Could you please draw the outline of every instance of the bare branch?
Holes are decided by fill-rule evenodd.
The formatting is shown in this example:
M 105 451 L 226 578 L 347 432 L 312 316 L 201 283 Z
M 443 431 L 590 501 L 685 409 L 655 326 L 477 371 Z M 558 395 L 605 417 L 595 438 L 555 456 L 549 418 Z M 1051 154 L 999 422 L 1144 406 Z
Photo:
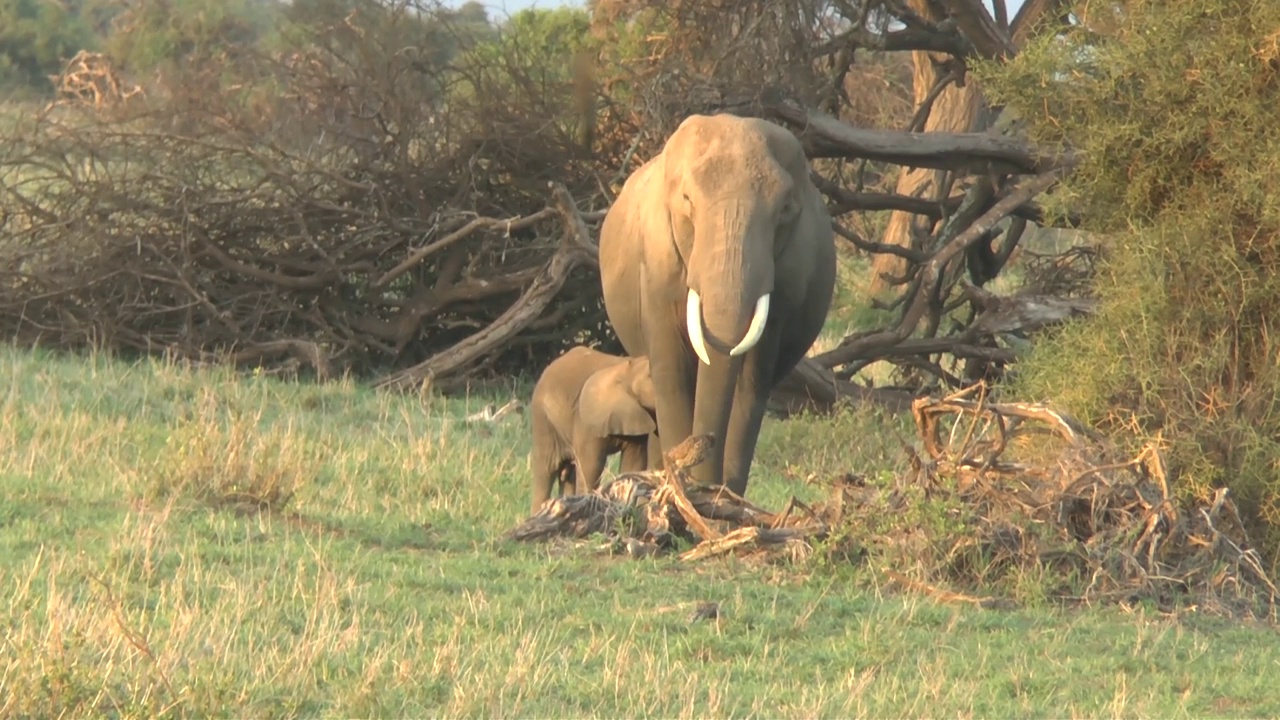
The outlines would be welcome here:
M 836 234 L 845 239 L 863 251 L 871 253 L 887 253 L 896 255 L 909 261 L 919 263 L 928 259 L 924 253 L 906 247 L 869 241 L 839 225 L 835 224 L 833 228 Z
M 370 287 L 380 289 L 433 254 L 442 250 L 467 237 L 478 230 L 501 227 L 508 233 L 529 227 L 551 216 L 554 212 L 548 208 L 528 216 L 503 220 L 485 217 L 476 218 L 461 228 L 413 252 L 409 257 L 377 279 Z
M 993 0 L 993 6 L 996 24 L 1004 32 L 1008 34 L 1010 28 L 1005 0 Z
M 574 202 L 566 189 L 558 183 L 552 183 L 552 206 L 564 225 L 564 233 L 558 250 L 517 301 L 489 326 L 459 343 L 411 367 L 387 375 L 374 384 L 379 387 L 407 388 L 430 378 L 456 371 L 498 347 L 538 318 L 558 293 L 575 267 L 591 260 L 592 244 Z
M 862 49 L 882 51 L 926 51 L 947 54 L 958 58 L 966 55 L 967 48 L 964 39 L 954 31 L 947 32 L 921 29 L 909 27 L 902 30 L 890 31 L 880 34 L 872 32 L 861 26 L 856 26 L 815 47 L 812 52 L 812 57 L 817 58 L 832 54 L 844 49 Z
M 958 209 L 963 199 L 964 195 L 955 195 L 940 201 L 892 193 L 856 192 L 840 186 L 815 172 L 811 172 L 811 177 L 818 189 L 835 203 L 828 209 L 834 218 L 852 212 L 881 211 L 903 211 L 925 216 L 937 221 Z M 1029 201 L 1012 213 L 1016 218 L 1049 227 L 1043 208 L 1034 201 Z M 1079 227 L 1083 218 L 1073 214 L 1061 219 L 1055 226 L 1070 228 Z
M 986 58 L 1005 58 L 1012 57 L 1016 51 L 1015 45 L 996 23 L 979 0 L 938 0 L 956 21 L 965 38 L 976 48 L 980 55 Z
M 979 240 L 1017 207 L 1057 182 L 1065 170 L 1061 168 L 1045 172 L 1023 183 L 996 203 L 972 224 L 933 255 L 921 268 L 913 300 L 908 306 L 895 327 L 855 339 L 816 357 L 816 361 L 825 367 L 836 367 L 856 360 L 883 355 L 886 349 L 902 342 L 914 332 L 932 301 L 933 290 L 941 279 L 944 268 L 970 245 Z
M 804 144 L 809 158 L 861 158 L 891 162 L 901 165 L 959 171 L 977 167 L 992 167 L 996 172 L 1042 173 L 1072 162 L 1072 151 L 1056 153 L 1038 148 L 1014 138 L 988 133 L 913 133 L 855 128 L 818 111 L 805 108 L 785 98 L 775 89 L 768 89 L 755 99 L 727 104 L 726 109 L 742 114 L 762 116 L 781 121 L 790 126 Z
M 939 75 L 937 79 L 917 108 L 915 113 L 907 127 L 907 132 L 920 132 L 924 130 L 933 106 L 939 97 L 951 84 L 958 83 L 964 78 L 966 70 L 963 65 L 958 63 L 953 65 L 945 72 Z

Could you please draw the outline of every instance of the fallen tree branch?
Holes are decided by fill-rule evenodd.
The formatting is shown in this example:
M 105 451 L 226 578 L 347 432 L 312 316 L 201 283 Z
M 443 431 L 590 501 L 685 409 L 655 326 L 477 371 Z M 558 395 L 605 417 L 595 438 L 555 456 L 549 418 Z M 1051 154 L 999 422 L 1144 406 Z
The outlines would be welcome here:
M 593 246 L 574 201 L 564 186 L 557 183 L 550 183 L 552 194 L 552 208 L 560 215 L 564 229 L 558 250 L 517 301 L 490 325 L 459 343 L 415 365 L 383 377 L 374 383 L 376 387 L 405 388 L 420 383 L 428 378 L 456 371 L 503 344 L 539 317 L 559 292 L 573 269 L 584 262 L 591 262 Z
M 900 343 L 911 335 L 925 315 L 945 267 L 968 247 L 982 238 L 1015 208 L 1056 183 L 1066 168 L 1057 168 L 1041 174 L 1023 183 L 992 206 L 967 228 L 931 256 L 930 260 L 921 266 L 915 286 L 913 298 L 894 328 L 850 340 L 831 350 L 816 357 L 816 363 L 831 368 L 858 360 L 881 356 L 887 349 Z
M 225 269 L 285 288 L 297 290 L 314 290 L 331 283 L 337 278 L 338 272 L 324 271 L 307 276 L 291 276 L 263 269 L 238 260 L 225 251 L 213 240 L 200 231 L 193 230 L 205 245 L 205 248 Z
M 1059 324 L 1069 319 L 1091 314 L 1096 310 L 1097 302 L 1092 298 L 1065 298 L 1033 293 L 1001 297 L 973 285 L 965 285 L 963 292 L 982 312 L 965 333 L 966 338 L 1012 332 L 1033 332 L 1047 326 Z
M 870 388 L 836 377 L 831 370 L 820 365 L 811 358 L 805 358 L 772 389 L 769 400 L 769 409 L 783 417 L 802 412 L 827 413 L 833 411 L 843 400 L 858 405 L 869 403 L 882 407 L 892 412 L 901 412 L 909 408 L 912 398 L 910 393 L 886 389 Z
M 695 541 L 695 548 L 680 555 L 683 561 L 695 561 L 730 553 L 748 555 L 757 553 L 801 557 L 813 551 L 809 541 L 823 538 L 828 530 L 827 524 L 812 511 L 801 518 L 764 511 L 722 486 L 684 488 L 688 469 L 704 462 L 715 440 L 707 434 L 688 437 L 665 456 L 664 470 L 624 474 L 590 493 L 552 499 L 506 535 L 509 539 L 525 542 L 547 540 L 556 537 L 581 538 L 600 531 L 626 541 L 627 553 L 640 558 L 671 547 L 674 535 Z M 738 527 L 724 534 L 712 526 L 712 521 Z M 630 516 L 632 522 L 619 522 Z
M 1074 153 L 1069 150 L 1057 152 L 1037 147 L 1016 138 L 992 133 L 968 133 L 910 132 L 856 128 L 828 115 L 790 100 L 779 89 L 770 87 L 753 97 L 723 102 L 720 109 L 742 115 L 763 117 L 782 122 L 791 127 L 804 144 L 808 158 L 854 158 L 884 161 L 906 166 L 960 171 L 987 170 L 1004 173 L 1042 173 L 1074 163 Z
M 915 356 L 925 356 L 944 353 L 960 358 L 972 358 L 1002 362 L 1012 361 L 1016 357 L 1014 351 L 996 347 L 989 347 L 970 344 L 962 338 L 945 337 L 947 338 L 911 338 L 885 349 L 880 359 L 888 359 Z
M 485 217 L 475 218 L 462 227 L 437 240 L 413 252 L 403 261 L 374 281 L 370 287 L 380 289 L 433 254 L 445 249 L 479 230 L 500 227 L 507 233 L 527 228 L 554 215 L 555 210 L 550 207 L 530 215 L 503 220 Z
M 299 339 L 285 339 L 261 343 L 232 353 L 230 357 L 231 362 L 236 365 L 247 364 L 280 354 L 289 354 L 299 361 L 312 367 L 316 373 L 316 378 L 323 382 L 331 376 L 330 366 L 325 353 L 316 343 Z
M 780 513 L 767 512 L 718 487 L 687 487 L 688 507 L 677 511 L 671 495 L 660 493 L 667 470 L 623 474 L 592 493 L 552 499 L 505 536 L 516 541 L 583 540 L 596 532 L 605 535 L 605 544 L 589 541 L 596 550 L 641 559 L 674 552 L 676 535 L 693 545 L 675 557 L 683 563 L 726 557 L 792 563 L 814 556 L 845 562 L 871 561 L 888 584 L 944 602 L 965 603 L 992 610 L 1015 608 L 1018 599 L 987 594 L 1024 573 L 1056 578 L 1053 598 L 1063 603 L 1102 602 L 1131 603 L 1137 597 L 1230 616 L 1271 617 L 1278 594 L 1226 489 L 1215 491 L 1213 499 L 1181 499 L 1172 494 L 1160 450 L 1149 444 L 1136 456 L 1124 454 L 1099 434 L 1050 406 L 1016 403 L 987 403 L 982 383 L 943 397 L 921 397 L 913 403 L 913 418 L 925 449 L 892 479 L 845 473 L 828 480 L 826 499 L 809 504 L 793 498 Z M 922 525 L 909 511 L 924 499 L 948 515 L 946 526 Z M 701 460 L 694 435 L 671 452 L 682 469 Z M 693 524 L 716 526 L 702 535 L 689 532 Z
M 683 443 L 664 455 L 665 471 L 662 476 L 664 480 L 652 497 L 655 502 L 671 504 L 678 511 L 688 527 L 704 541 L 719 539 L 720 533 L 713 529 L 693 506 L 685 490 L 685 486 L 689 478 L 687 469 L 703 462 L 714 446 L 716 439 L 708 434 L 703 436 L 692 436 Z

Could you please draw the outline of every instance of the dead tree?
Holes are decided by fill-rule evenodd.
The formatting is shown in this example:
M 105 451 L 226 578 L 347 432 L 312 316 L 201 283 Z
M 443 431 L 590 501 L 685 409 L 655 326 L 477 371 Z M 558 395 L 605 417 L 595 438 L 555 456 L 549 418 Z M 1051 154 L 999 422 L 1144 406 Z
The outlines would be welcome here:
M 699 67 L 690 57 L 703 58 L 707 67 L 758 67 L 777 57 L 782 80 L 743 95 L 731 81 L 718 82 L 714 73 L 689 81 L 666 80 L 666 92 L 677 86 L 691 90 L 682 96 L 699 98 L 689 112 L 723 111 L 765 117 L 789 127 L 801 138 L 814 165 L 814 180 L 827 197 L 838 233 L 847 247 L 871 256 L 873 270 L 898 292 L 879 306 L 894 313 L 886 326 L 858 331 L 830 350 L 810 358 L 788 385 L 812 387 L 812 395 L 823 395 L 871 363 L 886 360 L 919 376 L 954 387 L 981 377 L 997 376 L 1032 332 L 1093 309 L 1087 298 L 1055 297 L 1032 285 L 1012 297 L 996 299 L 981 288 L 1001 273 L 1019 249 L 1026 227 L 1048 222 L 1035 197 L 1050 190 L 1076 163 L 1071 150 L 1038 149 L 1019 135 L 1016 123 L 1000 119 L 1002 108 L 987 107 L 968 73 L 968 60 L 1010 58 L 1033 32 L 1051 32 L 1063 22 L 1061 1 L 1028 2 L 1011 21 L 1002 2 L 996 2 L 994 16 L 977 0 L 919 0 L 828 4 L 798 0 L 772 16 L 780 4 L 761 6 L 756 21 L 765 31 L 748 26 L 706 31 L 697 7 L 675 12 L 704 41 L 673 52 L 683 67 Z M 914 53 L 916 110 L 901 132 L 853 127 L 840 117 L 852 100 L 840 96 L 841 82 L 860 53 L 904 51 Z M 879 241 L 867 239 L 848 219 L 856 213 L 891 211 L 888 233 Z M 865 180 L 868 164 L 900 168 L 898 187 L 868 189 Z M 807 53 L 798 60 L 799 48 L 778 46 L 777 37 L 789 34 L 807 39 Z M 717 32 L 731 36 L 718 42 L 706 41 Z M 667 45 L 678 46 L 681 40 L 667 36 Z

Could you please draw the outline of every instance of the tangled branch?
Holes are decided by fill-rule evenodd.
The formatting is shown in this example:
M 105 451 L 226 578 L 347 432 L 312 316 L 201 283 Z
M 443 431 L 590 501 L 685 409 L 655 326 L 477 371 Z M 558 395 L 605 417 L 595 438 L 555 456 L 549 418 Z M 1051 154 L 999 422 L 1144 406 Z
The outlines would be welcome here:
M 104 101 L 58 103 L 8 129 L 0 150 L 0 334 L 21 342 L 68 348 L 93 345 L 327 376 L 351 372 L 396 387 L 536 366 L 573 343 L 613 343 L 587 247 L 617 185 L 690 113 L 728 111 L 771 118 L 796 132 L 814 159 L 814 179 L 829 201 L 845 250 L 900 255 L 908 263 L 890 325 L 860 332 L 798 368 L 774 394 L 774 409 L 829 408 L 845 397 L 903 403 L 902 394 L 870 392 L 848 380 L 861 366 L 881 360 L 924 369 L 954 385 L 964 381 L 942 367 L 944 356 L 997 370 L 1016 356 L 1002 341 L 1091 310 L 1086 298 L 1059 303 L 1045 262 L 1040 290 L 999 299 L 981 288 L 1017 256 L 1024 227 L 1046 221 L 1037 197 L 1074 162 L 1070 152 L 1035 147 L 1015 134 L 977 133 L 950 135 L 862 127 L 914 129 L 930 108 L 910 103 L 909 69 L 889 51 L 925 50 L 950 56 L 945 83 L 963 82 L 966 57 L 1000 55 L 999 33 L 1019 33 L 1021 14 L 1005 29 L 973 0 L 949 0 L 955 20 L 931 23 L 900 2 L 750 1 L 729 21 L 717 8 L 695 3 L 599 3 L 591 18 L 603 42 L 565 68 L 528 66 L 533 49 L 514 42 L 456 63 L 435 65 L 405 50 L 441 40 L 414 12 L 391 11 L 375 24 L 360 12 L 341 19 L 287 52 L 197 61 L 123 104 L 125 81 L 99 56 L 77 55 L 60 86 Z M 930 219 L 938 230 L 912 247 L 885 246 L 862 238 L 849 214 L 901 209 Z M 897 164 L 946 170 L 956 191 L 936 201 L 892 193 L 885 180 Z M 617 56 L 613 33 L 643 30 L 650 22 L 668 29 L 642 37 L 649 56 Z M 548 182 L 561 185 L 547 203 Z
M 1196 603 L 1204 610 L 1229 615 L 1268 614 L 1280 595 L 1262 565 L 1225 488 L 1207 502 L 1182 500 L 1171 494 L 1160 452 L 1150 445 L 1134 458 L 1124 458 L 1094 431 L 1049 406 L 1024 403 L 989 403 L 982 384 L 946 396 L 917 398 L 911 408 L 925 455 L 885 486 L 852 473 L 832 480 L 826 500 L 812 505 L 793 498 L 780 513 L 757 506 L 722 487 L 690 486 L 687 469 L 700 463 L 714 439 L 696 435 L 670 452 L 663 470 L 622 474 L 592 493 L 555 498 L 505 535 L 519 542 L 582 541 L 597 533 L 606 537 L 605 551 L 639 557 L 675 551 L 677 537 L 693 545 L 677 556 L 688 563 L 728 554 L 773 562 L 799 562 L 816 555 L 868 561 L 893 584 L 946 601 L 993 607 L 1016 606 L 1018 598 L 974 593 L 1012 587 L 1006 580 L 1020 572 L 1052 569 L 1056 577 L 1076 576 L 1079 582 L 1055 589 L 1053 598 L 1064 603 L 1125 603 L 1147 597 L 1169 607 Z M 927 518 L 910 519 L 929 504 L 948 508 L 946 527 L 931 527 Z

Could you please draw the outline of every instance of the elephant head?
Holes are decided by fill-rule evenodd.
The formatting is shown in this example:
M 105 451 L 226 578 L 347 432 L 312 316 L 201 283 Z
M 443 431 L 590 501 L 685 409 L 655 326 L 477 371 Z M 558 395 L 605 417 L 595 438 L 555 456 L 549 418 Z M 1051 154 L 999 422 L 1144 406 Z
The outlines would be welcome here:
M 835 279 L 834 234 L 823 199 L 810 179 L 808 162 L 798 138 L 782 127 L 763 120 L 724 115 L 687 117 L 667 141 L 661 153 L 631 174 L 606 216 L 599 238 L 601 280 L 607 314 L 628 355 L 649 357 L 656 395 L 661 450 L 669 450 L 692 434 L 711 434 L 719 440 L 708 462 L 692 470 L 699 482 L 723 482 L 736 492 L 743 493 L 770 390 L 804 355 L 821 330 L 831 302 Z M 655 443 L 651 437 L 650 463 L 656 462 Z
M 632 358 L 592 373 L 582 387 L 578 402 L 578 426 L 595 437 L 618 436 L 644 436 L 656 431 L 657 427 L 652 415 L 656 405 L 648 358 Z
M 672 242 L 684 266 L 687 289 L 685 326 L 692 348 L 703 364 L 711 364 L 709 347 L 734 358 L 752 349 L 764 334 L 775 286 L 776 260 L 787 248 L 805 200 L 803 193 L 809 188 L 807 160 L 793 136 L 759 131 L 751 125 L 726 130 L 725 125 L 697 115 L 684 121 L 664 147 L 662 180 Z

